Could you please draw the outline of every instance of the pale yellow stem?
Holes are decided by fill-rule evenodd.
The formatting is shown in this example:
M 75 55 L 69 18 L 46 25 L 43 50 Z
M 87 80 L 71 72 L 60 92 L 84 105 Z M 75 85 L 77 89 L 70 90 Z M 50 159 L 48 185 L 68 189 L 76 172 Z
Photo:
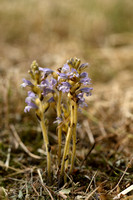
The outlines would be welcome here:
M 67 156 L 67 154 L 69 147 L 72 134 L 73 121 L 74 117 L 74 110 L 73 101 L 70 102 L 71 106 L 70 104 L 71 108 L 71 114 L 70 119 L 71 119 L 67 134 L 66 139 L 64 150 L 62 161 L 61 168 L 61 176 L 63 176 L 64 172 L 65 160 Z
M 73 140 L 73 144 L 72 157 L 71 162 L 70 173 L 72 173 L 74 165 L 75 158 L 76 152 L 76 134 L 77 120 L 77 105 L 75 101 L 74 104 L 74 119 L 73 134 L 72 133 Z
M 62 128 L 60 125 L 58 128 L 58 166 L 60 166 L 61 162 L 61 149 L 62 135 Z M 61 117 L 61 97 L 62 93 L 63 92 L 59 91 L 57 105 L 57 117 Z
M 69 151 L 70 146 L 70 142 L 68 146 L 67 153 L 65 163 L 65 172 L 68 172 L 67 171 L 69 162 L 69 155 L 70 151 L 69 153 L 70 149 Z M 68 182 L 67 181 L 67 178 L 66 173 L 64 174 L 64 183 Z M 72 130 L 71 129 L 71 131 L 72 131 Z
M 42 129 L 43 137 L 46 148 L 47 162 L 47 168 L 48 178 L 50 182 L 51 176 L 51 163 L 50 148 L 48 138 L 46 125 L 45 124 L 44 118 L 42 116 L 40 123 Z

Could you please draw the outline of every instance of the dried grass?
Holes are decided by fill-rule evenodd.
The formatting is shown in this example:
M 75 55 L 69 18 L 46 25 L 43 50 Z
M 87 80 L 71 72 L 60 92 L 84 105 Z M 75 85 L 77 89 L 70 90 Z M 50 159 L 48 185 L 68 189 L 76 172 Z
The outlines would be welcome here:
M 86 2 L 73 0 L 69 3 L 63 2 L 37 1 L 31 0 L 27 2 L 24 0 L 18 3 L 16 0 L 11 3 L 7 0 L 1 1 L 0 10 L 1 23 L 0 28 L 0 60 L 1 64 L 0 69 L 0 156 L 1 161 L 0 166 L 0 183 L 5 194 L 8 194 L 9 199 L 17 198 L 22 199 L 39 199 L 40 196 L 45 199 L 51 198 L 60 199 L 58 198 L 79 199 L 110 199 L 128 187 L 132 184 L 132 164 L 128 165 L 133 153 L 133 93 L 132 78 L 133 70 L 132 66 L 133 60 L 133 56 L 132 52 L 133 46 L 132 28 L 125 20 L 119 30 L 119 34 L 115 26 L 121 18 L 121 12 L 125 11 L 123 14 L 127 20 L 130 13 L 132 16 L 131 1 L 127 1 L 127 7 L 125 8 L 123 3 L 121 8 L 116 7 L 120 0 L 106 1 L 92 1 Z M 76 166 L 75 172 L 61 191 L 57 190 L 56 151 L 57 147 L 55 136 L 54 127 L 51 127 L 50 133 L 53 155 L 53 167 L 54 173 L 52 186 L 43 185 L 39 178 L 37 169 L 43 169 L 39 172 L 44 183 L 46 179 L 45 165 L 46 167 L 45 156 L 38 152 L 43 152 L 43 146 L 40 129 L 33 113 L 27 115 L 23 114 L 25 93 L 20 87 L 23 77 L 25 77 L 32 60 L 37 59 L 40 65 L 48 67 L 60 67 L 65 60 L 75 55 L 78 56 L 84 61 L 88 61 L 91 63 L 90 74 L 92 78 L 94 90 L 92 96 L 88 101 L 88 108 L 79 113 L 79 122 Z M 11 124 L 15 125 L 17 133 L 26 147 L 28 154 L 23 151 L 15 141 L 10 129 Z M 40 161 L 36 160 L 31 157 L 29 152 L 36 154 L 44 158 Z M 114 9 L 118 10 L 118 17 L 115 16 Z M 117 185 L 116 191 L 111 190 Z M 132 192 L 129 193 L 132 199 Z M 131 17 L 129 21 L 131 23 Z

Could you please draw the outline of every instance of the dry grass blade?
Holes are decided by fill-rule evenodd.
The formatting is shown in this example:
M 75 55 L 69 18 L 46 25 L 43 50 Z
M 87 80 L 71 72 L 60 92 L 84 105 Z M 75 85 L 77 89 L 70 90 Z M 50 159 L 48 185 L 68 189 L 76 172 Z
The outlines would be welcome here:
M 83 124 L 85 128 L 85 130 L 87 134 L 91 144 L 94 144 L 95 142 L 95 140 L 92 132 L 90 128 L 88 120 L 84 120 Z
M 119 199 L 124 195 L 125 195 L 131 191 L 133 190 L 133 185 L 130 186 L 121 192 L 116 196 L 112 199 L 116 200 L 114 199 Z
M 14 137 L 23 150 L 31 157 L 35 159 L 43 159 L 41 157 L 30 152 L 21 140 L 17 133 L 17 132 L 14 125 L 10 125 L 10 128 L 12 132 Z
M 38 174 L 40 179 L 40 181 L 43 187 L 48 194 L 50 196 L 51 200 L 55 200 L 54 199 L 52 196 L 52 195 L 46 186 L 44 185 L 42 177 L 39 169 L 37 169 Z
M 127 166 L 120 179 L 117 184 L 109 193 L 109 194 L 112 193 L 116 188 L 117 190 L 117 188 L 122 180 L 128 169 L 131 164 L 131 163 L 133 159 L 133 157 L 132 157 L 129 162 Z
M 8 150 L 7 159 L 5 163 L 6 169 L 8 169 L 10 160 L 11 148 L 9 146 Z
M 99 186 L 93 190 L 85 199 L 85 200 L 89 200 L 89 199 L 99 188 Z
M 97 199 L 112 199 L 127 188 L 133 184 L 133 177 L 132 168 L 127 166 L 128 162 L 132 156 L 133 152 L 133 75 L 133 25 L 133 13 L 132 9 L 133 5 L 133 1 L 129 0 L 125 1 L 116 0 L 108 1 L 93 0 L 85 1 L 81 0 L 61 1 L 38 1 L 32 0 L 17 1 L 19 0 L 7 1 L 1 0 L 0 5 L 0 101 L 0 182 L 8 196 L 8 199 L 18 199 L 20 189 L 24 195 L 21 199 L 29 199 L 51 199 L 46 189 L 47 188 L 52 195 L 53 199 L 70 199 L 81 200 L 87 198 L 90 200 Z M 19 88 L 23 78 L 30 79 L 30 77 L 27 73 L 27 69 L 33 59 L 37 59 L 40 66 L 49 67 L 53 70 L 62 66 L 65 60 L 74 55 L 80 57 L 83 61 L 91 63 L 87 71 L 93 83 L 92 86 L 94 89 L 91 96 L 86 98 L 88 106 L 83 108 L 81 113 L 78 111 L 79 119 L 79 126 L 77 128 L 77 156 L 75 162 L 75 168 L 72 174 L 67 176 L 67 183 L 58 191 L 57 186 L 60 171 L 57 167 L 57 160 L 58 138 L 55 130 L 67 124 L 69 120 L 69 116 L 62 116 L 63 120 L 61 124 L 53 124 L 55 116 L 55 102 L 51 103 L 52 107 L 46 114 L 49 119 L 49 136 L 51 148 L 53 180 L 51 187 L 45 184 L 46 176 L 41 170 L 46 168 L 46 161 L 42 158 L 46 158 L 45 150 L 40 149 L 43 145 L 41 130 L 35 116 L 31 112 L 25 115 L 23 111 L 26 105 L 24 100 L 26 96 L 25 91 Z M 133 200 L 133 190 L 120 198 L 123 200 Z M 43 187 L 37 172 L 39 168 L 44 182 Z M 65 132 L 62 133 L 62 149 L 64 146 Z M 65 109 L 66 100 L 64 97 L 61 109 Z M 64 189 L 71 189 L 70 194 L 60 191 Z M 92 191 L 99 186 L 99 188 L 96 192 Z M 106 180 L 106 184 L 100 185 Z M 94 174 L 98 169 L 98 174 Z M 11 137 L 8 136 L 11 131 Z M 95 142 L 93 145 L 93 138 Z
M 5 189 L 6 188 L 0 187 L 0 200 L 8 200 L 8 195 Z
M 29 171 L 33 171 L 31 170 L 35 169 L 35 167 L 33 168 L 27 168 L 23 170 L 19 170 L 12 167 L 9 167 L 9 169 L 11 169 L 17 172 L 13 173 L 11 173 L 4 178 L 5 180 L 9 177 L 15 176 L 19 174 L 25 173 Z M 1 166 L 1 165 L 0 164 L 0 166 Z
M 31 185 L 35 193 L 36 193 L 38 197 L 40 196 L 33 184 Z
M 63 192 L 59 191 L 58 195 L 62 198 L 65 199 L 67 199 L 67 197 Z
M 96 144 L 95 142 L 90 149 L 89 148 L 88 152 L 83 160 L 80 165 L 80 169 L 82 167 L 87 158 L 90 154 L 94 148 Z
M 94 179 L 97 173 L 97 171 L 96 171 L 93 176 L 86 190 L 86 194 L 87 193 L 92 183 L 92 182 Z
M 20 172 L 23 171 L 10 166 L 8 166 L 8 169 L 10 169 L 16 172 Z M 0 167 L 5 168 L 7 171 L 7 167 L 1 160 L 0 162 Z

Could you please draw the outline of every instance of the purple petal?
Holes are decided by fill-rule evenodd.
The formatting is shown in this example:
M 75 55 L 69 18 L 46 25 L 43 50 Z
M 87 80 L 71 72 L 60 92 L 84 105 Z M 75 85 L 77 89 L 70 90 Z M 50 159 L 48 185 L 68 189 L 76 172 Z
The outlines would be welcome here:
M 51 81 L 52 86 L 55 86 L 57 83 L 56 79 L 52 78 Z
M 28 80 L 24 79 L 23 80 L 23 84 L 22 82 L 21 87 L 32 86 L 34 85 Z
M 52 89 L 48 88 L 44 88 L 43 91 L 42 95 L 43 94 L 45 96 L 50 93 L 54 93 L 55 91 Z
M 76 69 L 72 68 L 70 72 L 67 73 L 67 76 L 70 78 L 68 79 L 72 79 L 74 77 L 79 77 L 79 74 Z
M 58 90 L 63 92 L 64 93 L 68 93 L 69 92 L 71 87 L 70 83 L 66 82 L 60 82 L 62 83 L 58 86 Z
M 88 77 L 88 73 L 87 72 L 83 72 L 80 74 L 80 78 L 87 78 Z
M 87 88 L 83 88 L 78 91 L 80 91 L 87 94 L 86 95 L 86 96 L 90 96 L 91 94 L 91 92 L 90 91 L 94 89 L 92 88 L 91 88 L 85 87 Z
M 84 96 L 83 98 L 83 93 L 80 93 L 77 95 L 78 101 L 84 102 L 85 100 Z
M 83 108 L 84 107 L 88 107 L 87 103 L 83 102 L 79 102 L 79 107 Z
M 57 72 L 57 73 L 59 76 L 58 75 L 58 80 L 63 79 L 67 79 L 68 77 L 65 73 L 61 73 Z
M 31 97 L 26 97 L 25 101 L 28 105 L 31 101 L 32 103 L 33 98 Z
M 28 91 L 28 97 L 30 97 L 35 98 L 36 96 L 36 94 L 34 92 L 30 91 Z
M 53 97 L 52 96 L 48 101 L 48 103 L 56 102 L 55 101 Z
M 82 70 L 90 66 L 89 65 L 88 63 L 85 63 L 79 66 L 79 70 Z
M 24 109 L 25 114 L 26 113 L 30 111 L 31 108 L 32 110 L 32 107 L 30 106 L 26 106 Z
M 45 68 L 39 67 L 39 70 L 45 73 L 43 74 L 46 76 L 47 76 L 52 73 L 53 73 L 53 70 L 49 69 L 50 68 Z
M 89 78 L 84 78 L 79 81 L 82 83 L 84 84 L 82 85 L 87 85 L 92 83 L 90 83 L 91 79 Z
M 34 103 L 30 102 L 29 102 L 27 106 L 25 107 L 24 112 L 29 112 L 31 108 L 32 109 L 37 109 L 38 108 Z
M 68 64 L 64 64 L 64 67 L 63 65 L 62 70 L 63 74 L 65 72 L 69 72 L 70 70 L 70 68 Z
M 34 100 L 38 97 L 37 96 L 34 92 L 30 91 L 28 91 L 28 97 L 26 97 L 25 101 L 29 106 L 29 102 L 30 104 L 32 101 L 36 101 Z
M 62 124 L 62 118 L 61 117 L 57 117 L 55 121 L 52 123 L 58 123 L 58 126 L 61 122 Z
M 71 72 L 75 73 L 73 72 L 78 73 L 76 69 L 74 67 L 73 69 L 72 67 Z
M 38 84 L 38 87 L 44 89 L 42 88 L 49 87 L 50 84 L 48 80 L 43 80 L 39 86 Z

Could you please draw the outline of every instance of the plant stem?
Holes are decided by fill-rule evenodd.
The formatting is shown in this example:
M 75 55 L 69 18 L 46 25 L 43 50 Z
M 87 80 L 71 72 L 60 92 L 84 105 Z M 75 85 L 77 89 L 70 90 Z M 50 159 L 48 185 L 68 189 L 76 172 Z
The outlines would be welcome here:
M 70 143 L 69 143 L 66 156 L 65 165 L 65 173 L 66 171 L 67 173 L 67 170 L 69 162 L 69 153 Z M 64 175 L 64 184 L 65 182 L 66 184 L 67 180 L 66 172 Z M 71 129 L 71 131 L 72 131 L 72 130 Z
M 50 148 L 48 139 L 47 130 L 44 119 L 42 116 L 40 123 L 42 129 L 43 137 L 46 148 L 47 162 L 47 167 L 48 179 L 50 182 L 51 178 L 51 161 L 50 152 Z
M 71 114 L 70 119 L 71 119 L 67 134 L 66 139 L 64 150 L 62 161 L 61 168 L 61 175 L 60 173 L 61 177 L 64 175 L 65 158 L 66 159 L 68 151 L 71 138 L 72 134 L 73 123 L 74 117 L 74 110 L 73 101 L 70 102 L 71 110 Z
M 62 135 L 62 127 L 60 127 L 62 126 L 58 127 L 58 166 L 60 166 L 61 162 L 61 149 Z M 59 91 L 57 105 L 57 117 L 61 117 L 61 97 L 62 93 L 63 92 Z
M 75 101 L 74 104 L 74 120 L 73 133 L 72 138 L 73 136 L 73 144 L 72 157 L 71 162 L 70 173 L 72 173 L 74 165 L 75 158 L 76 152 L 76 134 L 77 120 L 77 105 Z

